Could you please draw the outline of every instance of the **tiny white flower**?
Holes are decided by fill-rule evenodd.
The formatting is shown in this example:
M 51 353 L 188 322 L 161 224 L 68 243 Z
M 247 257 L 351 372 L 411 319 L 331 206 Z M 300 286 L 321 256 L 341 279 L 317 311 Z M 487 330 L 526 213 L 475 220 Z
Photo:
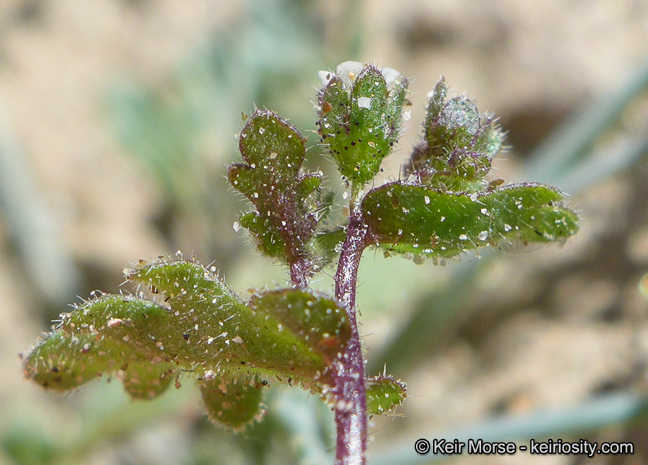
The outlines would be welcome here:
M 337 66 L 336 70 L 336 74 L 342 81 L 345 86 L 350 89 L 351 88 L 356 77 L 361 73 L 365 66 L 361 62 L 353 61 L 345 61 Z
M 326 87 L 330 81 L 335 75 L 333 72 L 329 71 L 322 70 L 318 72 L 318 75 L 321 80 L 323 88 L 324 87 Z
M 335 73 L 324 70 L 318 72 L 318 74 L 324 87 L 328 85 L 330 81 L 333 77 L 338 76 L 342 81 L 346 89 L 350 91 L 354 84 L 356 78 L 367 66 L 361 62 L 355 61 L 345 61 L 337 66 Z M 385 67 L 380 70 L 385 80 L 386 86 L 389 87 L 403 77 L 395 68 Z
M 383 68 L 382 67 L 381 72 L 386 82 L 387 87 L 388 87 L 398 79 L 401 77 L 401 74 L 396 70 L 392 68 L 386 67 L 388 68 Z

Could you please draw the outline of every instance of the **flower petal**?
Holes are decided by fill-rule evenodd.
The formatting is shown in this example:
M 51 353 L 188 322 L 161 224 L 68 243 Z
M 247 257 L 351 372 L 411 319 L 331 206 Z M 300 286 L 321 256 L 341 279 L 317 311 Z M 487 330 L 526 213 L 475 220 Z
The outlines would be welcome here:
M 360 74 L 365 67 L 362 62 L 352 61 L 345 61 L 337 66 L 336 75 L 342 80 L 344 85 L 349 89 L 352 87 L 356 77 Z

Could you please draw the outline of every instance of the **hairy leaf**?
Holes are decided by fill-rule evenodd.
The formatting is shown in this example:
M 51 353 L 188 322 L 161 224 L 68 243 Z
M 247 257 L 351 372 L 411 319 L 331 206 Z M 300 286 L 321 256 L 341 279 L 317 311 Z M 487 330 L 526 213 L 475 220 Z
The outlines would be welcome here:
M 345 311 L 335 301 L 314 294 L 309 291 L 293 289 L 266 292 L 253 296 L 250 302 L 250 307 L 255 311 L 272 315 L 283 325 L 292 332 L 299 335 L 312 349 L 321 353 L 328 364 L 340 353 L 350 338 L 351 330 Z
M 318 190 L 321 184 L 321 177 L 320 173 L 301 174 L 300 170 L 305 154 L 305 140 L 294 127 L 271 111 L 255 111 L 240 134 L 239 148 L 245 163 L 232 165 L 229 169 L 229 180 L 233 187 L 245 195 L 255 207 L 257 211 L 244 214 L 241 218 L 241 225 L 249 229 L 256 241 L 259 249 L 267 255 L 286 260 L 290 263 L 303 257 L 308 254 L 307 246 L 315 231 L 317 223 L 314 212 L 315 204 L 308 199 L 312 193 Z
M 430 187 L 406 184 L 397 182 L 384 185 L 369 192 L 363 202 L 364 213 L 375 242 L 387 250 L 399 253 L 410 253 L 433 257 L 451 257 L 471 249 L 493 245 L 505 240 L 518 239 L 524 242 L 549 242 L 564 239 L 577 232 L 577 214 L 562 206 L 563 194 L 553 188 L 537 184 L 523 184 L 511 185 L 495 190 L 469 194 L 459 193 L 446 193 Z
M 368 415 L 384 414 L 389 412 L 402 403 L 407 396 L 405 383 L 388 375 L 382 374 L 366 380 L 367 406 L 367 411 Z
M 254 420 L 260 421 L 264 413 L 262 389 L 265 383 L 252 379 L 243 379 L 236 381 L 231 381 L 215 376 L 212 372 L 208 372 L 205 377 L 198 381 L 203 401 L 209 417 L 214 422 L 228 427 L 236 431 L 240 431 Z
M 28 379 L 32 379 L 44 388 L 63 392 L 77 387 L 95 379 L 105 373 L 110 373 L 116 371 L 125 363 L 139 361 L 139 357 L 135 353 L 121 351 L 118 343 L 110 343 L 104 344 L 88 333 L 77 336 L 70 336 L 58 330 L 46 336 L 25 358 L 23 368 L 24 374 Z
M 122 374 L 121 381 L 127 393 L 134 399 L 150 400 L 155 398 L 164 393 L 174 379 L 175 371 L 175 364 L 171 362 L 163 362 L 153 363 L 149 360 L 139 363 L 129 363 L 128 366 L 122 366 Z M 161 359 L 153 359 L 156 361 Z
M 176 327 L 186 328 L 183 334 L 188 334 L 188 341 L 173 332 L 161 336 L 166 347 L 191 362 L 212 359 L 220 368 L 241 372 L 276 376 L 280 378 L 293 377 L 296 381 L 308 384 L 326 371 L 328 366 L 323 357 L 325 352 L 312 345 L 303 327 L 289 326 L 285 310 L 276 304 L 277 296 L 283 296 L 287 304 L 302 308 L 313 307 L 313 312 L 324 312 L 338 305 L 330 299 L 315 295 L 305 290 L 294 289 L 261 293 L 253 297 L 249 307 L 233 294 L 216 275 L 197 264 L 185 261 L 155 263 L 137 268 L 128 275 L 130 279 L 153 287 L 156 291 L 164 294 L 176 320 L 170 330 Z M 344 336 L 348 323 L 343 311 L 333 312 Z M 319 331 L 317 326 L 308 330 Z
M 307 290 L 291 289 L 261 292 L 253 296 L 249 304 L 242 302 L 213 272 L 194 262 L 177 260 L 143 263 L 128 272 L 129 279 L 149 288 L 162 304 L 129 296 L 104 295 L 84 303 L 72 313 L 62 315 L 61 323 L 54 332 L 45 337 L 25 359 L 25 375 L 46 387 L 62 391 L 74 388 L 103 374 L 118 375 L 131 396 L 137 398 L 153 398 L 166 390 L 175 372 L 184 369 L 203 379 L 208 373 L 228 381 L 257 377 L 300 384 L 318 390 L 328 383 L 329 369 L 336 355 L 343 351 L 351 332 L 346 313 L 334 300 Z

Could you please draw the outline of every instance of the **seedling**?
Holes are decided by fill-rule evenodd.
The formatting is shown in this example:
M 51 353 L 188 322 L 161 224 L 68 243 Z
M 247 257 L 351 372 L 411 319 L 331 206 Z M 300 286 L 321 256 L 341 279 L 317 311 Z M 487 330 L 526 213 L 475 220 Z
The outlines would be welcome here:
M 386 374 L 366 376 L 355 306 L 358 267 L 365 248 L 379 248 L 387 255 L 400 255 L 422 261 L 430 257 L 434 262 L 480 248 L 493 247 L 508 241 L 543 243 L 564 240 L 577 231 L 577 214 L 563 206 L 563 194 L 552 187 L 532 183 L 504 185 L 501 180 L 486 181 L 493 157 L 502 149 L 503 134 L 491 116 L 479 113 L 474 102 L 464 97 L 448 98 L 443 79 L 429 95 L 423 138 L 403 167 L 403 178 L 374 187 L 373 181 L 399 137 L 409 80 L 393 69 L 345 61 L 334 72 L 321 72 L 323 87 L 318 95 L 319 135 L 335 161 L 349 192 L 346 221 L 333 227 L 325 219 L 332 206 L 333 194 L 323 187 L 323 174 L 302 169 L 307 143 L 298 130 L 273 112 L 256 110 L 240 133 L 239 147 L 244 162 L 229 167 L 229 183 L 251 201 L 253 209 L 239 218 L 234 228 L 246 227 L 260 252 L 286 264 L 293 285 L 284 289 L 259 291 L 246 302 L 229 289 L 213 267 L 206 268 L 194 260 L 168 259 L 140 263 L 125 272 L 126 278 L 137 286 L 135 295 L 97 295 L 61 316 L 60 322 L 24 358 L 24 375 L 47 389 L 65 392 L 104 375 L 117 377 L 133 399 L 152 399 L 162 394 L 181 374 L 192 374 L 199 385 L 207 412 L 212 421 L 238 431 L 263 417 L 263 390 L 271 383 L 296 384 L 321 397 L 334 411 L 337 430 L 336 464 L 359 464 L 365 461 L 368 416 L 390 412 L 406 398 L 406 384 Z M 337 259 L 334 296 L 308 289 L 313 276 Z

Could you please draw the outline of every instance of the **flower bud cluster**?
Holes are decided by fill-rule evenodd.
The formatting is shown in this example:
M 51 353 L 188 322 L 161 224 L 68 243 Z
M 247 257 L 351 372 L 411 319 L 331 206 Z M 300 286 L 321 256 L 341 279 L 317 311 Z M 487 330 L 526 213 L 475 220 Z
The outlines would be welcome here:
M 323 87 L 318 96 L 319 112 L 319 133 L 323 143 L 329 146 L 331 154 L 336 162 L 341 173 L 359 187 L 373 178 L 379 171 L 382 160 L 390 153 L 393 145 L 397 142 L 403 114 L 403 107 L 406 103 L 408 79 L 392 68 L 379 69 L 371 65 L 365 65 L 359 62 L 347 61 L 338 66 L 335 73 L 328 71 L 320 71 Z

